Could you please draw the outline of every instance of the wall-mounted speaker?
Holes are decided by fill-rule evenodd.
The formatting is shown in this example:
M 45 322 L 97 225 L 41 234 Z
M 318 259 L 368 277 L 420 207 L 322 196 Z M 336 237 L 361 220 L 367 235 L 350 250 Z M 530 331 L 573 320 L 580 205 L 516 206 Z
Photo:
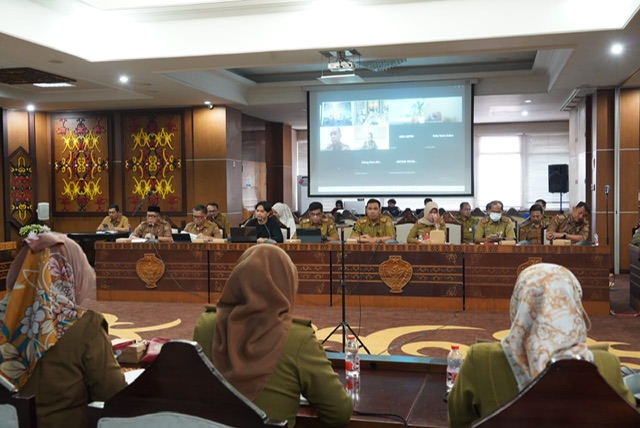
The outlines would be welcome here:
M 49 220 L 49 203 L 47 202 L 42 202 L 37 204 L 37 214 L 38 220 L 45 221 Z
M 567 193 L 569 190 L 569 181 L 568 170 L 569 166 L 566 164 L 555 164 L 551 165 L 548 165 L 548 191 L 551 193 Z

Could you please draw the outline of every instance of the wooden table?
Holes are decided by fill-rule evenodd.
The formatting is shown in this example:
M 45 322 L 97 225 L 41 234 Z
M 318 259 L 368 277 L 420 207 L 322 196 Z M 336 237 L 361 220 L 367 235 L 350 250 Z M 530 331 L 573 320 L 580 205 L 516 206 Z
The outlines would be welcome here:
M 92 266 L 95 266 L 95 251 L 94 246 L 96 242 L 100 241 L 115 242 L 117 238 L 125 237 L 129 236 L 129 233 L 108 233 L 86 232 L 79 232 L 77 233 L 68 233 L 67 236 L 78 243 L 86 255 L 89 262 Z
M 402 426 L 401 420 L 388 417 L 375 417 L 358 413 L 386 413 L 398 415 L 407 421 L 409 427 L 448 427 L 447 406 L 443 399 L 445 393 L 446 363 L 444 359 L 417 357 L 391 356 L 377 356 L 361 355 L 361 383 L 359 397 L 355 410 L 348 427 L 367 428 Z M 309 428 L 322 426 L 317 419 L 314 410 L 309 407 L 301 407 L 295 427 Z M 344 354 L 329 355 L 333 366 L 344 383 Z
M 571 269 L 583 286 L 583 302 L 588 314 L 609 314 L 609 254 L 606 247 L 578 246 L 554 246 L 448 245 L 400 244 L 396 245 L 344 244 L 344 265 L 345 301 L 348 306 L 363 306 L 429 309 L 439 310 L 506 311 L 518 274 L 526 267 L 536 263 L 547 262 L 558 263 Z M 253 244 L 165 243 L 119 243 L 95 242 L 99 300 L 121 300 L 195 302 L 215 302 L 240 255 Z M 300 284 L 296 302 L 332 305 L 341 305 L 341 283 L 343 275 L 343 246 L 339 244 L 278 244 L 289 254 L 299 271 Z M 148 277 L 153 276 L 155 269 L 162 270 L 153 288 L 149 288 Z

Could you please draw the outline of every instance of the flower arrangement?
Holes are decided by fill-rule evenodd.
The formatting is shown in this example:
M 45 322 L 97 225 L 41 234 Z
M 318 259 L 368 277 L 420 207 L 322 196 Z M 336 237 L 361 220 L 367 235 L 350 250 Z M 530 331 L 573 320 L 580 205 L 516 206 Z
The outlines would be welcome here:
M 48 226 L 44 225 L 35 224 L 31 224 L 22 227 L 19 231 L 19 234 L 22 236 L 33 237 L 39 234 L 51 232 L 51 230 Z

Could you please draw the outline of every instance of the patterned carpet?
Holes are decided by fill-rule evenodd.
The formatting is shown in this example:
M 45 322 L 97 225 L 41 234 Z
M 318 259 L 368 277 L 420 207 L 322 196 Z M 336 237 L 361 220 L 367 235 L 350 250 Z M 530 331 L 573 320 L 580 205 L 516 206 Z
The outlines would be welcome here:
M 371 354 L 445 357 L 452 343 L 460 344 L 463 355 L 469 346 L 479 340 L 500 340 L 507 332 L 510 324 L 508 313 L 459 312 L 357 307 L 346 307 L 346 321 L 360 338 Z M 194 325 L 205 304 L 120 302 L 89 301 L 85 306 L 103 313 L 110 325 L 110 333 L 113 337 L 124 338 L 149 339 L 155 336 L 171 338 L 191 339 Z M 629 275 L 619 275 L 611 294 L 611 308 L 614 314 L 591 317 L 592 327 L 589 333 L 589 344 L 608 344 L 610 351 L 618 356 L 625 365 L 640 370 L 640 318 L 629 305 Z M 341 321 L 342 311 L 339 304 L 332 307 L 311 305 L 297 306 L 294 311 L 296 316 L 311 319 L 317 328 L 317 337 L 323 341 Z M 339 331 L 324 342 L 327 349 L 339 351 L 341 347 L 341 335 Z

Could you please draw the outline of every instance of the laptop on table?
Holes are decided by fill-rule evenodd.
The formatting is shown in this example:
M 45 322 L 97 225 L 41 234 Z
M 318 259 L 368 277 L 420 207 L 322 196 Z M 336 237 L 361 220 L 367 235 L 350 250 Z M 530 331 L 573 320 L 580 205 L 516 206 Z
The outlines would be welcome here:
M 297 229 L 296 234 L 297 238 L 303 243 L 322 243 L 321 229 L 309 228 L 304 229 Z
M 230 242 L 235 243 L 253 243 L 257 242 L 257 235 L 256 228 L 251 226 L 246 227 L 230 227 Z
M 174 242 L 191 242 L 191 235 L 188 233 L 173 233 L 172 236 Z

